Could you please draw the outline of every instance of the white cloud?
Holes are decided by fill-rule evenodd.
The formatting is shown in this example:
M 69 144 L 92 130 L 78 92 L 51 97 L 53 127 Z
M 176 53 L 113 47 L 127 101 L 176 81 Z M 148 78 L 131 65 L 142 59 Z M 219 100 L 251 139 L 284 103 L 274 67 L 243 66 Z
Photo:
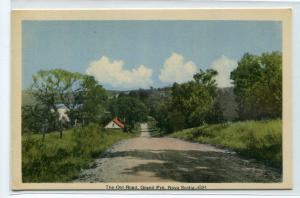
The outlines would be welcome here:
M 87 74 L 93 76 L 101 83 L 110 84 L 112 87 L 120 89 L 128 89 L 143 88 L 147 88 L 153 84 L 151 77 L 152 77 L 152 70 L 141 64 L 139 67 L 131 69 L 132 70 L 127 70 L 123 68 L 124 62 L 121 60 L 110 60 L 107 56 L 103 56 L 98 60 L 94 61 L 90 63 L 89 67 L 86 71 Z
M 223 55 L 224 56 L 222 56 L 213 62 L 211 68 L 217 71 L 218 73 L 218 74 L 215 79 L 218 85 L 218 87 L 228 87 L 232 86 L 230 78 L 230 74 L 237 66 L 237 61 L 229 58 Z
M 176 53 L 172 53 L 172 55 L 167 59 L 166 60 L 160 73 L 159 78 L 162 82 L 171 83 L 175 82 L 180 83 L 186 82 L 190 80 L 192 80 L 193 76 L 198 70 L 196 65 L 191 61 L 185 62 L 184 57 L 181 55 Z

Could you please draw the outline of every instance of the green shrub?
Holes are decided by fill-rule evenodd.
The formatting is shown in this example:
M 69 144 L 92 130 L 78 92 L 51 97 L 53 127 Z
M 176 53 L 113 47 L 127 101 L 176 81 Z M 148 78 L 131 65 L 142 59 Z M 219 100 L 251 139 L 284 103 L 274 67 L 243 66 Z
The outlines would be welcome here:
M 206 125 L 204 126 L 188 129 L 176 132 L 172 134 L 173 137 L 204 143 L 211 144 L 231 149 L 244 156 L 254 158 L 264 162 L 274 167 L 282 168 L 282 120 L 272 120 L 270 121 L 248 121 L 225 124 Z
M 131 137 L 134 135 L 118 131 L 104 129 L 95 124 L 91 124 L 83 128 L 81 127 L 65 131 L 62 139 L 59 138 L 59 133 L 55 132 L 47 134 L 45 140 L 42 142 L 42 135 L 38 134 L 23 134 L 22 139 L 22 174 L 23 182 L 67 182 L 77 177 L 81 169 L 87 168 L 90 162 L 92 162 L 93 158 L 97 157 L 104 151 L 113 144 L 125 138 Z

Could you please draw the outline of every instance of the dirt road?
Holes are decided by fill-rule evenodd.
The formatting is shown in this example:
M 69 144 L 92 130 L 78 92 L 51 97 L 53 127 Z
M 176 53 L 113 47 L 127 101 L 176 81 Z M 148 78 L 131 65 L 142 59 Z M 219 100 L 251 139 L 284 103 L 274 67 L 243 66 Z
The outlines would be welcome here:
M 203 144 L 193 143 L 169 137 L 155 138 L 151 137 L 148 128 L 147 124 L 141 124 L 141 132 L 140 137 L 138 137 L 122 141 L 116 144 L 96 160 L 93 164 L 90 169 L 83 170 L 78 178 L 73 182 L 200 182 L 277 182 L 281 181 L 281 174 L 276 170 L 266 166 L 253 160 L 242 159 L 235 154 L 209 145 Z

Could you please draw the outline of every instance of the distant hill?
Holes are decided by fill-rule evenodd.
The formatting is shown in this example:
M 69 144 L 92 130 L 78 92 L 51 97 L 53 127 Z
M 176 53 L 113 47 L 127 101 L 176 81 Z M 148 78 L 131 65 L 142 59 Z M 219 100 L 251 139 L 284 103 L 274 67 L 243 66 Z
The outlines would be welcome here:
M 236 109 L 237 109 L 237 104 L 235 100 L 235 96 L 233 91 L 233 87 L 229 87 L 227 88 L 219 88 L 217 91 L 217 101 L 220 104 L 223 111 L 224 118 L 227 120 L 234 120 L 239 117 L 238 116 Z
M 169 87 L 162 87 L 164 88 L 159 88 L 141 89 L 129 90 L 123 91 L 111 90 L 107 90 L 108 95 L 111 97 L 117 97 L 120 95 L 127 95 L 136 96 L 143 100 L 143 97 L 148 97 L 146 98 L 154 100 L 166 98 L 170 97 L 172 92 L 171 89 L 173 88 Z
M 33 96 L 30 92 L 29 90 L 22 90 L 22 106 L 30 105 L 34 105 L 36 102 L 36 101 Z

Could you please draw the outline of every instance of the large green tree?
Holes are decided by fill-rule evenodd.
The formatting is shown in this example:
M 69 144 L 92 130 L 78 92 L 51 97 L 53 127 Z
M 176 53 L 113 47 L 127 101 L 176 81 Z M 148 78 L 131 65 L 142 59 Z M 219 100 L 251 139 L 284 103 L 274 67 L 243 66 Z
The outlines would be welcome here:
M 204 121 L 205 116 L 209 109 L 213 99 L 206 88 L 205 87 L 193 81 L 189 81 L 191 82 L 180 84 L 175 84 L 173 85 L 172 100 L 172 105 L 175 109 L 183 114 L 185 118 L 185 126 L 182 127 L 190 127 L 202 124 Z
M 77 120 L 83 121 L 86 123 L 90 122 L 95 121 L 99 118 L 99 114 L 104 111 L 103 107 L 107 97 L 104 89 L 96 81 L 93 77 L 60 69 L 54 69 L 52 70 L 42 70 L 33 75 L 33 83 L 31 87 L 31 92 L 35 98 L 37 102 L 44 106 L 47 112 L 52 112 L 57 115 L 59 114 L 57 105 L 62 104 L 66 107 L 72 124 Z M 60 137 L 62 137 L 62 131 L 64 126 L 66 126 L 63 120 L 51 120 L 54 121 L 48 124 L 54 126 L 55 126 L 56 130 L 60 130 Z
M 157 126 L 167 133 L 185 128 L 193 127 L 201 125 L 207 122 L 211 123 L 214 122 L 220 122 L 222 119 L 222 111 L 219 106 L 215 101 L 217 88 L 215 78 L 218 73 L 214 70 L 209 69 L 205 71 L 200 70 L 200 72 L 195 74 L 191 80 L 185 83 L 174 83 L 171 90 L 172 90 L 171 98 L 160 102 L 155 109 L 151 110 L 152 116 L 157 120 Z
M 74 115 L 78 115 L 77 119 L 81 120 L 85 123 L 94 122 L 101 122 L 101 121 L 105 115 L 105 111 L 107 107 L 108 99 L 105 89 L 100 85 L 97 82 L 94 78 L 94 77 L 86 75 L 82 75 L 81 77 L 82 81 L 80 85 L 80 88 L 75 95 L 76 95 L 75 104 L 77 104 L 77 108 L 73 108 L 73 110 L 71 110 L 77 114 Z
M 70 90 L 73 83 L 69 77 L 71 76 L 70 72 L 63 70 L 57 69 L 47 71 L 42 70 L 33 75 L 33 83 L 31 87 L 31 92 L 35 98 L 39 103 L 45 107 L 45 112 L 50 115 L 52 111 L 55 115 L 59 115 L 57 104 L 61 103 L 67 92 L 67 90 Z M 60 137 L 62 137 L 62 127 L 63 123 L 59 120 L 57 116 L 57 119 L 51 119 L 50 125 L 52 126 L 51 129 L 53 128 L 60 131 Z M 49 122 L 49 120 L 45 117 L 43 122 Z
M 185 119 L 185 127 L 192 127 L 200 125 L 206 122 L 206 118 L 208 113 L 213 106 L 213 103 L 216 96 L 216 83 L 214 78 L 218 73 L 214 70 L 209 69 L 205 71 L 200 70 L 200 72 L 194 75 L 194 79 L 186 83 L 179 84 L 175 83 L 172 88 L 172 105 L 176 110 L 184 115 Z
M 238 63 L 238 67 L 233 71 L 231 73 L 231 78 L 233 81 L 234 87 L 234 91 L 236 95 L 236 100 L 238 104 L 238 112 L 240 120 L 251 119 L 264 119 L 277 118 L 281 117 L 282 107 L 282 56 L 280 52 L 274 52 L 270 53 L 265 53 L 259 56 L 246 53 Z

